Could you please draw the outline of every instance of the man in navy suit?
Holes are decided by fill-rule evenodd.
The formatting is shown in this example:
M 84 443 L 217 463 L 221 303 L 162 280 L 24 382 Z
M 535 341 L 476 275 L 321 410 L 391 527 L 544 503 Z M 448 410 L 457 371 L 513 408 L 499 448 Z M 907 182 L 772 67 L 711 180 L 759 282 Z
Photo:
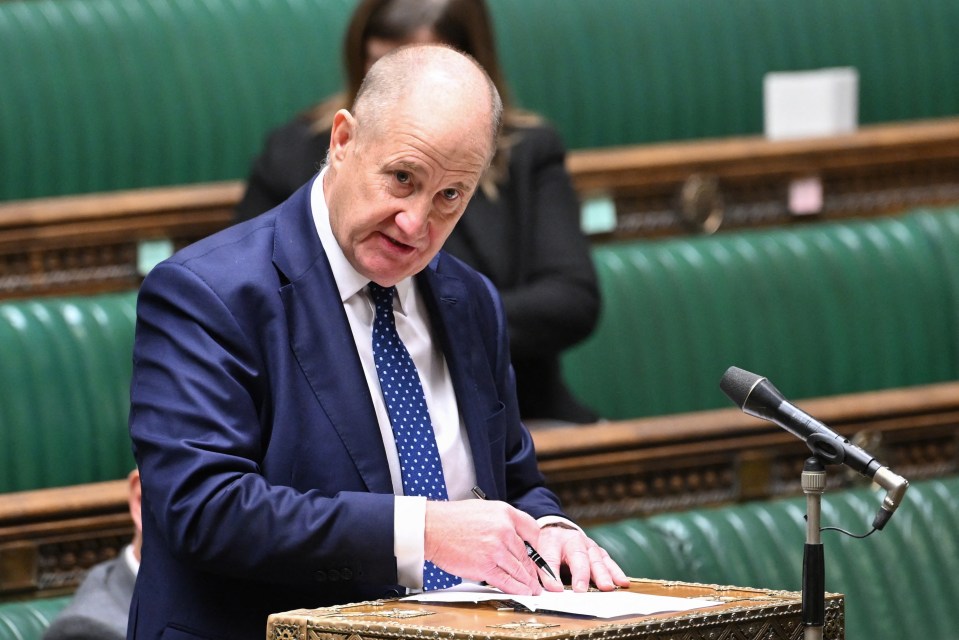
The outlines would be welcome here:
M 556 572 L 565 565 L 574 589 L 585 590 L 590 582 L 605 591 L 629 582 L 609 555 L 564 518 L 556 496 L 544 486 L 529 434 L 519 420 L 504 314 L 494 287 L 481 275 L 440 250 L 491 160 L 502 108 L 495 86 L 473 60 L 440 45 L 399 48 L 372 67 L 351 111 L 336 113 L 327 163 L 320 175 L 271 212 L 196 243 L 155 268 L 143 282 L 138 303 L 130 424 L 143 490 L 143 557 L 131 608 L 129 638 L 261 638 L 269 613 L 400 595 L 423 587 L 424 560 L 465 579 L 524 594 L 563 588 L 526 557 L 524 539 L 536 547 Z M 448 502 L 403 494 L 396 444 L 371 353 L 372 304 L 368 284 L 397 287 L 394 309 L 398 333 L 411 354 L 422 382 L 445 477 Z M 471 488 L 480 487 L 489 500 L 472 500 Z

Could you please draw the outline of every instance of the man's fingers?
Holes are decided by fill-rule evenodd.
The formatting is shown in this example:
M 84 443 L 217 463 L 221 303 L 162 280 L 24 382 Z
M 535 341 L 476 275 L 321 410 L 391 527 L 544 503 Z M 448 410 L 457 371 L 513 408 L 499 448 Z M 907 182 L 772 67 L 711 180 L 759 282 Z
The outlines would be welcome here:
M 600 590 L 607 591 L 618 587 L 628 587 L 630 583 L 628 578 L 619 566 L 602 547 L 579 530 L 557 527 L 547 527 L 541 537 L 544 557 L 554 566 L 567 565 L 570 575 L 570 581 L 574 591 L 581 592 L 587 591 L 591 582 Z M 552 591 L 553 582 L 543 581 L 544 586 Z
M 444 570 L 470 580 L 484 581 L 509 593 L 524 594 L 537 594 L 542 592 L 536 565 L 527 555 L 522 532 L 532 530 L 532 536 L 538 538 L 539 528 L 530 516 L 502 502 L 474 500 L 448 502 L 442 501 L 427 502 L 426 514 L 426 538 L 424 542 L 425 557 Z
M 501 557 L 497 558 L 497 566 L 514 579 L 539 591 L 540 582 L 538 575 L 539 569 L 528 556 L 525 543 L 522 539 L 516 536 Z
M 557 577 L 553 577 L 543 569 L 539 569 L 538 576 L 541 583 L 546 590 L 556 592 L 564 590 L 564 586 L 559 578 L 560 574 L 559 569 L 560 564 L 547 561 L 553 573 Z
M 485 581 L 490 585 L 498 588 L 505 593 L 520 595 L 538 595 L 543 591 L 537 579 L 531 582 L 526 581 L 527 575 L 523 574 L 524 579 L 518 579 L 517 576 L 497 566 L 490 574 Z
M 605 557 L 604 562 L 610 573 L 611 579 L 615 586 L 624 587 L 628 587 L 631 583 L 629 578 L 621 568 L 616 561 L 611 558 L 606 550 L 601 548 L 601 550 Z
M 588 554 L 590 561 L 590 571 L 592 581 L 600 591 L 611 591 L 615 586 L 610 570 L 606 562 L 609 558 L 605 551 L 597 546 L 591 546 L 588 550 Z
M 574 591 L 580 592 L 584 592 L 588 590 L 590 579 L 590 561 L 588 553 L 584 546 L 576 545 L 577 546 L 566 554 L 567 564 L 570 571 L 571 584 Z

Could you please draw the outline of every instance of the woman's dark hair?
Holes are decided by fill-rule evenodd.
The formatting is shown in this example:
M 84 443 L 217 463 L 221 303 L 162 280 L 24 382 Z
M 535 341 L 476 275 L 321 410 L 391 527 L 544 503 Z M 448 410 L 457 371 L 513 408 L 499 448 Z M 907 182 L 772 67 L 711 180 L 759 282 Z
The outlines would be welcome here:
M 344 43 L 343 54 L 347 72 L 346 102 L 351 105 L 367 70 L 366 45 L 371 38 L 399 41 L 407 40 L 424 28 L 431 30 L 441 42 L 470 55 L 484 67 L 505 101 L 506 92 L 497 56 L 490 16 L 483 0 L 360 0 L 348 26 Z

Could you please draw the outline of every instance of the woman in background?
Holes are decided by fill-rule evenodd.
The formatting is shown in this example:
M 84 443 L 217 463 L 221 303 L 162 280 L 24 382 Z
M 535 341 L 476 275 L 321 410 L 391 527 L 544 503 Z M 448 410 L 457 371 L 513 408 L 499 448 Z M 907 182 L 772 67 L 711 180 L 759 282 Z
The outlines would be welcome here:
M 557 132 L 536 114 L 512 108 L 497 58 L 490 18 L 483 0 L 361 0 L 352 16 L 344 42 L 347 82 L 346 91 L 331 97 L 272 132 L 261 155 L 254 162 L 245 193 L 236 210 L 236 220 L 245 220 L 276 206 L 316 174 L 326 156 L 333 116 L 338 109 L 350 107 L 367 70 L 377 59 L 396 47 L 413 43 L 442 42 L 474 57 L 489 73 L 504 100 L 504 122 L 494 162 L 443 248 L 490 278 L 501 293 L 507 318 L 521 415 L 528 425 L 595 422 L 599 417 L 573 397 L 562 379 L 560 352 L 588 337 L 596 324 L 600 304 L 598 287 L 587 240 L 579 228 L 579 204 L 565 165 L 565 148 Z

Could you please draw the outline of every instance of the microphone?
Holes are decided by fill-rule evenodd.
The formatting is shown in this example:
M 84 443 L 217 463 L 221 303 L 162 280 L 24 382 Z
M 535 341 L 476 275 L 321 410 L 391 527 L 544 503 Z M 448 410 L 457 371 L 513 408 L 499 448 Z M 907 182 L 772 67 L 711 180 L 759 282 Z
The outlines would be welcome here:
M 814 455 L 825 464 L 844 464 L 877 484 L 887 492 L 873 523 L 873 528 L 881 530 L 899 505 L 908 487 L 908 481 L 890 470 L 865 451 L 786 400 L 782 393 L 766 378 L 731 365 L 720 380 L 720 388 L 744 413 L 773 422 L 805 442 Z

